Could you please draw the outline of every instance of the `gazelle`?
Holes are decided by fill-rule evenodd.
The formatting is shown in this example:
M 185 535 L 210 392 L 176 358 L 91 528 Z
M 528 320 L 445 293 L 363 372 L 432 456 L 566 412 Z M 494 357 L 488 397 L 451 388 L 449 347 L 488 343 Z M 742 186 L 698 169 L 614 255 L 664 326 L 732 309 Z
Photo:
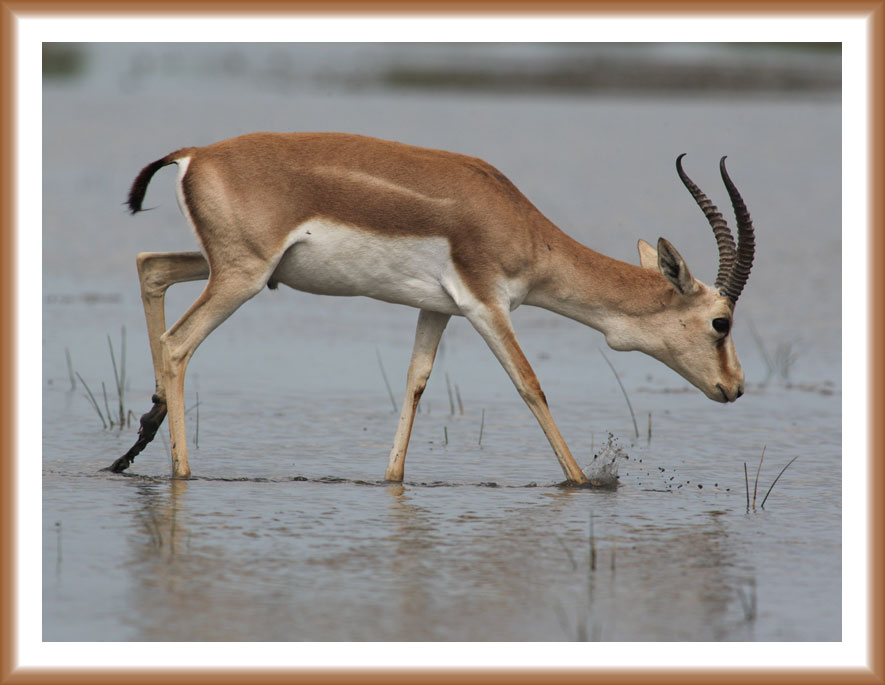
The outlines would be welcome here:
M 508 313 L 523 303 L 546 308 L 600 330 L 614 350 L 642 350 L 675 370 L 716 402 L 732 402 L 742 395 L 744 378 L 730 335 L 734 308 L 749 275 L 754 253 L 754 234 L 749 214 L 721 159 L 720 170 L 737 218 L 737 245 L 721 214 L 676 162 L 679 175 L 712 226 L 719 250 L 719 270 L 713 288 L 694 279 L 680 254 L 662 237 L 655 248 L 641 239 L 638 244 L 641 268 L 607 257 L 573 240 L 547 219 L 500 171 L 480 159 L 361 136 L 332 133 L 254 133 L 197 148 L 182 148 L 144 167 L 131 187 L 127 204 L 133 214 L 139 212 L 150 180 L 162 166 L 178 164 L 177 199 L 201 246 L 200 252 L 140 253 L 137 262 L 156 383 L 152 409 L 142 417 L 137 442 L 108 468 L 123 472 L 154 435 L 168 412 L 174 477 L 190 476 L 185 437 L 184 379 L 187 363 L 200 343 L 236 309 L 263 289 L 282 283 L 299 290 L 326 295 L 365 296 L 420 309 L 402 409 L 384 477 L 400 482 L 416 408 L 427 383 L 441 336 L 451 315 L 465 316 L 490 347 L 542 427 L 569 482 L 577 484 L 588 482 L 555 425 L 536 375 L 518 344 Z M 168 331 L 164 311 L 164 294 L 171 284 L 208 278 L 208 284 L 193 304 Z

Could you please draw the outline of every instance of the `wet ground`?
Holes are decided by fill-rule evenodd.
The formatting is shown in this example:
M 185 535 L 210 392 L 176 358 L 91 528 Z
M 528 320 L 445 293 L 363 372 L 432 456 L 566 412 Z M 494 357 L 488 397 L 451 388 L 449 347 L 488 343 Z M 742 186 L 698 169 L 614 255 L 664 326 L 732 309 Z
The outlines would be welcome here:
M 178 75 L 140 79 L 117 78 L 146 64 L 124 56 L 78 80 L 50 81 L 44 86 L 43 313 L 43 640 L 211 641 L 366 640 L 840 641 L 842 634 L 842 470 L 840 112 L 839 100 L 822 96 L 648 98 L 398 91 L 252 86 Z M 131 218 L 120 205 L 141 166 L 182 145 L 206 143 L 250 130 L 343 130 L 476 154 L 501 168 L 558 226 L 602 252 L 635 263 L 635 239 L 665 236 L 680 250 L 696 276 L 709 282 L 715 271 L 715 241 L 672 169 L 676 154 L 687 152 L 686 169 L 716 201 L 726 204 L 715 166 L 724 153 L 757 226 L 757 265 L 738 307 L 734 338 L 749 381 L 747 395 L 731 406 L 716 405 L 651 358 L 606 350 L 630 397 L 638 428 L 601 353 L 602 335 L 548 312 L 524 307 L 513 313 L 517 334 L 541 381 L 558 424 L 581 465 L 591 469 L 619 449 L 617 488 L 569 490 L 542 432 L 481 340 L 462 319 L 451 321 L 414 430 L 402 486 L 381 482 L 396 421 L 383 375 L 400 401 L 416 312 L 367 300 L 317 297 L 286 290 L 262 292 L 205 341 L 191 362 L 186 390 L 192 481 L 171 481 L 166 426 L 125 475 L 100 473 L 135 440 L 135 426 L 104 428 L 78 380 L 72 391 L 65 351 L 104 409 L 103 381 L 112 415 L 118 402 L 107 335 L 125 375 L 124 409 L 138 415 L 149 409 L 153 380 L 133 259 L 137 251 L 195 249 L 174 199 L 171 171 L 156 176 L 145 203 L 156 210 Z M 187 283 L 169 291 L 169 321 L 193 300 L 201 286 Z M 746 463 L 750 500 L 763 447 L 756 506 L 747 507 Z M 760 503 L 782 468 L 795 457 L 764 505 Z

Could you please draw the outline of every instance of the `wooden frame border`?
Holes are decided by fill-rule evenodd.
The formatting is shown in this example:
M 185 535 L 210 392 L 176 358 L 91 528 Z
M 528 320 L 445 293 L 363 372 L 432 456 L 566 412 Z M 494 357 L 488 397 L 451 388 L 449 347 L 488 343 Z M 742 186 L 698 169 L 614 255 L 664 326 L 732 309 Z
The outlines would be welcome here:
M 410 0 L 388 0 L 378 3 L 341 0 L 292 2 L 269 0 L 166 0 L 126 2 L 119 0 L 0 0 L 0 387 L 0 585 L 0 683 L 200 683 L 281 683 L 285 682 L 440 683 L 456 680 L 460 683 L 582 683 L 588 681 L 618 683 L 703 683 L 714 681 L 724 683 L 885 683 L 885 657 L 877 646 L 885 643 L 883 631 L 885 567 L 883 563 L 883 481 L 882 428 L 883 402 L 881 388 L 885 387 L 885 367 L 875 345 L 884 339 L 882 308 L 885 273 L 876 267 L 885 250 L 885 218 L 881 188 L 885 187 L 885 112 L 882 83 L 885 66 L 885 0 L 744 0 L 712 3 L 708 0 L 655 1 L 649 0 L 547 0 L 457 0 L 416 3 Z M 14 552 L 16 499 L 16 309 L 15 143 L 16 139 L 15 89 L 16 21 L 19 16 L 62 13 L 73 16 L 130 13 L 163 15 L 190 14 L 375 14 L 573 14 L 748 15 L 847 15 L 868 17 L 870 32 L 870 158 L 869 179 L 871 224 L 868 228 L 870 369 L 868 407 L 870 437 L 869 480 L 870 617 L 868 669 L 788 670 L 580 670 L 566 671 L 528 670 L 364 671 L 197 669 L 118 670 L 96 669 L 72 671 L 22 669 L 15 664 L 16 644 Z

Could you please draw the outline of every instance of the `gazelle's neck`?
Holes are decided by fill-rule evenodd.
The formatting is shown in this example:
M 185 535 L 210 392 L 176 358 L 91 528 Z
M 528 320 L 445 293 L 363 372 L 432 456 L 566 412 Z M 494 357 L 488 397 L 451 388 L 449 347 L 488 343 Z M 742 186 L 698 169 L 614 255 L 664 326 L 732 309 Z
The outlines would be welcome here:
M 599 253 L 579 243 L 564 233 L 557 232 L 556 239 L 550 240 L 540 276 L 524 303 L 545 308 L 578 321 L 604 333 L 611 344 L 627 321 L 646 317 L 666 307 L 672 298 L 672 290 L 659 272 L 617 260 Z

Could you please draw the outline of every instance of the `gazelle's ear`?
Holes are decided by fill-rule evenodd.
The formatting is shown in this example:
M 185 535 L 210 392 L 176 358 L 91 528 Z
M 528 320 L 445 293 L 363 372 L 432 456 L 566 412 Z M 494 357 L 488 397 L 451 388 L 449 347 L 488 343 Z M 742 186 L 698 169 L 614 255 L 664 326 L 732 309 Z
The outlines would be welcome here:
M 637 246 L 639 254 L 640 264 L 642 268 L 658 270 L 658 252 L 654 247 L 644 240 L 640 239 Z
M 684 295 L 693 292 L 696 287 L 695 283 L 684 260 L 672 245 L 665 238 L 659 238 L 657 251 L 658 261 L 658 267 L 663 276 L 668 280 L 679 293 Z

